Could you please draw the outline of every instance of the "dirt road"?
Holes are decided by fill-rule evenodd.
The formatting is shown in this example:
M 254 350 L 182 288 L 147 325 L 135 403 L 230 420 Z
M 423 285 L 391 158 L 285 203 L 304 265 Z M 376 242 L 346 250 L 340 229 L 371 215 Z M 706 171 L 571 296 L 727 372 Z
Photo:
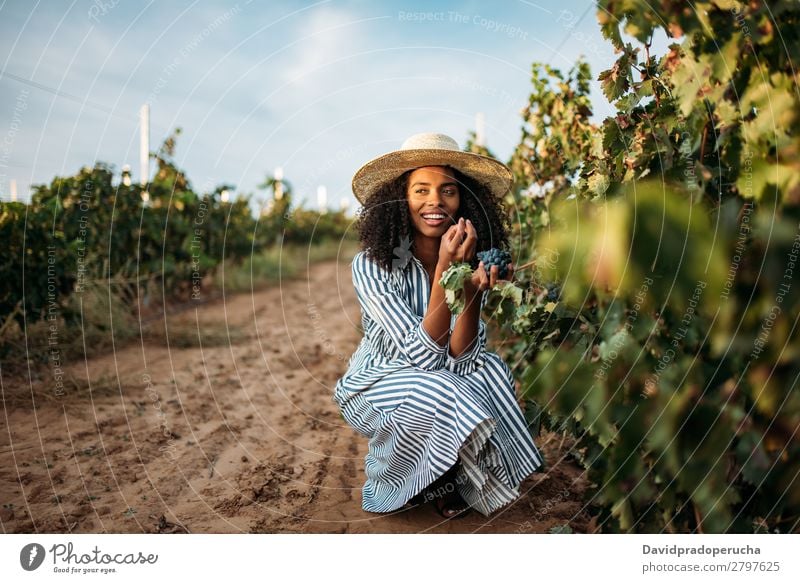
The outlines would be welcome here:
M 574 463 L 561 459 L 566 451 L 560 436 L 545 434 L 536 439 L 549 468 L 523 482 L 521 498 L 488 518 L 474 512 L 462 520 L 443 521 L 428 504 L 382 516 L 360 509 L 367 441 L 343 422 L 330 395 L 360 337 L 359 312 L 347 261 L 312 264 L 308 277 L 250 294 L 239 294 L 189 310 L 169 319 L 168 328 L 195 341 L 131 343 L 110 354 L 68 367 L 71 387 L 64 396 L 54 395 L 49 371 L 40 372 L 43 380 L 2 377 L 5 409 L 0 424 L 0 520 L 3 532 L 106 532 L 275 533 L 548 532 L 551 527 L 567 524 L 578 533 L 591 529 L 580 499 L 586 485 Z

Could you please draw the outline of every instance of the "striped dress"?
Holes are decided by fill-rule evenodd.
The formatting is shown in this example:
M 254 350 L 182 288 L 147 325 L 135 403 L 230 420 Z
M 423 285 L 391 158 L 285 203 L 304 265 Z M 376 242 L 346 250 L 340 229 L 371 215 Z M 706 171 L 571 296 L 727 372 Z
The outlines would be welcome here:
M 486 325 L 481 317 L 476 344 L 455 359 L 449 353 L 449 345 L 439 346 L 421 325 L 429 299 L 430 279 L 421 262 L 410 253 L 406 264 L 389 272 L 360 251 L 352 260 L 352 276 L 362 314 L 363 339 L 351 357 L 345 374 L 337 381 L 333 397 L 347 423 L 370 440 L 365 462 L 366 482 L 362 489 L 362 509 L 379 514 L 396 510 L 460 461 L 454 484 L 465 501 L 486 516 L 519 497 L 519 483 L 542 465 L 542 458 L 531 437 L 516 398 L 511 370 L 497 354 L 486 350 Z M 489 294 L 486 290 L 481 297 L 482 309 Z M 452 316 L 451 329 L 457 318 Z

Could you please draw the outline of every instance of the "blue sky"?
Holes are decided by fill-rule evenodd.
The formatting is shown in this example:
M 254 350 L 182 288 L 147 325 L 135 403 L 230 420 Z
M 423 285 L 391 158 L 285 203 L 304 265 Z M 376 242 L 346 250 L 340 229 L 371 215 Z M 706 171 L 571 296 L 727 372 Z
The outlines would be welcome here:
M 156 148 L 176 125 L 183 129 L 175 157 L 197 190 L 209 190 L 221 183 L 235 184 L 237 192 L 256 193 L 256 185 L 278 165 L 307 207 L 316 207 L 317 185 L 326 185 L 330 207 L 338 207 L 343 198 L 356 208 L 349 181 L 357 168 L 367 160 L 398 147 L 409 134 L 426 131 L 443 132 L 464 144 L 477 112 L 484 113 L 487 145 L 505 162 L 520 138 L 520 111 L 529 96 L 530 63 L 541 60 L 566 71 L 582 53 L 591 64 L 594 77 L 614 60 L 613 50 L 600 34 L 593 6 L 576 27 L 589 2 L 584 0 L 471 2 L 358 2 L 335 0 L 316 2 L 136 2 L 125 0 L 74 1 L 6 2 L 0 6 L 0 167 L 0 199 L 8 201 L 10 180 L 15 179 L 21 200 L 28 200 L 29 184 L 49 182 L 55 175 L 69 175 L 96 161 L 131 165 L 134 181 L 139 177 L 138 109 L 147 102 L 151 109 L 151 150 Z M 612 111 L 594 81 L 595 118 L 603 118 Z

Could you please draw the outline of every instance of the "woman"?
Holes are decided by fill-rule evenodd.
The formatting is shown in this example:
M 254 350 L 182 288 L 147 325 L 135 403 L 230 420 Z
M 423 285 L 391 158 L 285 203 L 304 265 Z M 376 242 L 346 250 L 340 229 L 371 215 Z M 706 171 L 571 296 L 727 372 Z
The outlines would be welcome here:
M 519 497 L 519 483 L 542 465 L 542 459 L 530 435 L 515 396 L 512 372 L 499 356 L 486 350 L 486 326 L 480 315 L 489 291 L 499 279 L 496 265 L 488 275 L 481 262 L 465 285 L 466 309 L 457 317 L 449 311 L 439 279 L 452 262 L 466 261 L 474 265 L 477 251 L 507 246 L 502 197 L 512 184 L 509 168 L 492 158 L 461 151 L 454 139 L 442 134 L 424 133 L 409 137 L 398 150 L 379 157 L 362 166 L 353 177 L 353 192 L 363 206 L 359 227 L 362 248 L 352 260 L 352 276 L 362 313 L 364 337 L 349 361 L 349 368 L 336 385 L 334 396 L 345 420 L 360 433 L 370 438 L 365 464 L 367 480 L 362 490 L 362 508 L 372 512 L 387 512 L 431 498 L 442 517 L 464 516 L 471 506 L 486 516 Z

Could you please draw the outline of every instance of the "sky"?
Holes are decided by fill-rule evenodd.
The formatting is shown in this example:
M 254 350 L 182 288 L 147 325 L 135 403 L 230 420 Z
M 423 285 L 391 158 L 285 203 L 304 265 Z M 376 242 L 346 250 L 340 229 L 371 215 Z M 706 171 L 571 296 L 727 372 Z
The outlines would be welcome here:
M 421 132 L 446 133 L 463 147 L 479 113 L 483 114 L 486 144 L 501 161 L 507 161 L 521 135 L 521 113 L 530 93 L 530 70 L 534 60 L 568 71 L 582 54 L 595 76 L 614 62 L 613 48 L 601 36 L 593 3 L 585 0 L 468 2 L 378 2 L 331 0 L 312 2 L 136 2 L 131 0 L 15 1 L 0 3 L 0 200 L 10 200 L 11 180 L 16 182 L 19 200 L 28 202 L 31 184 L 49 183 L 55 176 L 72 175 L 98 161 L 112 165 L 118 173 L 128 163 L 135 181 L 139 180 L 139 110 L 144 103 L 150 106 L 150 150 L 156 150 L 176 126 L 182 128 L 174 158 L 198 192 L 210 191 L 222 183 L 235 185 L 235 193 L 267 196 L 256 187 L 279 166 L 293 189 L 296 203 L 318 209 L 317 187 L 324 184 L 329 208 L 357 207 L 351 188 L 352 175 L 364 162 L 398 147 L 410 135 Z M 595 120 L 613 112 L 595 80 L 592 85 Z

